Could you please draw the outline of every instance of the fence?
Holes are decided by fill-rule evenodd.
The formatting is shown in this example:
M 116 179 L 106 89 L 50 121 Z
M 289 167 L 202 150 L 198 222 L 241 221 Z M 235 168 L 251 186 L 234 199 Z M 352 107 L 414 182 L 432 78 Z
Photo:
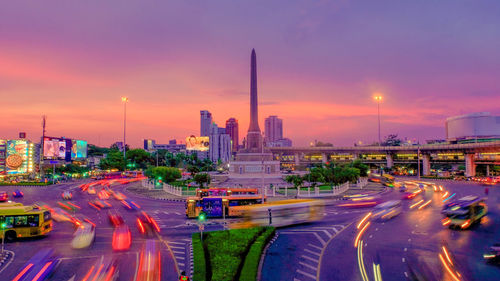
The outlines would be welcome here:
M 343 184 L 338 186 L 333 186 L 331 190 L 320 190 L 320 188 L 319 187 L 315 187 L 313 191 L 314 192 L 311 192 L 311 188 L 308 188 L 307 192 L 301 191 L 300 188 L 297 191 L 297 197 L 319 197 L 336 196 L 341 194 L 345 192 L 349 189 L 351 183 L 347 182 Z
M 185 194 L 183 194 L 183 189 L 182 187 L 178 187 L 172 186 L 168 184 L 162 183 L 162 190 L 170 194 L 178 196 L 185 196 L 189 195 L 188 192 L 184 191 Z M 155 184 L 147 180 L 143 180 L 142 183 L 142 187 L 147 188 L 153 190 L 158 188 L 155 188 Z
M 361 189 L 365 187 L 368 183 L 368 179 L 366 178 L 361 178 L 357 180 L 359 181 L 353 186 L 360 189 Z

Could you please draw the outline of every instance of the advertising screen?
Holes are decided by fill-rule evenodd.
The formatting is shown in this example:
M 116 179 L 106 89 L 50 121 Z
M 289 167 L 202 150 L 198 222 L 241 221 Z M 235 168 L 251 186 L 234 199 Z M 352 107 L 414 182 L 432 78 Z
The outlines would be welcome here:
M 4 140 L 0 140 L 0 175 L 4 175 L 6 172 L 5 167 L 6 149 L 6 141 Z
M 67 153 L 70 149 L 71 141 L 70 139 L 63 139 L 57 138 L 45 137 L 44 140 L 44 149 L 43 153 L 45 159 L 66 159 Z
M 190 135 L 192 136 L 186 138 L 186 149 L 189 150 L 208 151 L 209 149 L 209 137 L 206 136 L 202 137 L 197 137 L 193 135 Z
M 24 140 L 8 140 L 6 147 L 6 174 L 19 174 L 28 172 L 28 151 L 29 153 L 28 141 Z
M 87 157 L 87 141 L 81 140 L 72 140 L 71 155 L 71 160 L 88 158 Z

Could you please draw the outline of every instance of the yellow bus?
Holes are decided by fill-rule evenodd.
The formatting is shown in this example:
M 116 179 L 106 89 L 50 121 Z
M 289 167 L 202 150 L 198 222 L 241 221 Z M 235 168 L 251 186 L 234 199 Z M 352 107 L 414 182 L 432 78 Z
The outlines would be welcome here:
M 0 231 L 0 238 L 4 239 L 4 232 L 6 241 L 12 241 L 18 238 L 41 236 L 48 234 L 52 229 L 52 221 L 50 212 L 46 209 L 35 205 L 29 206 L 17 205 L 21 203 L 18 203 L 13 206 L 0 207 L 0 225 L 5 227 L 5 231 Z
M 207 217 L 223 217 L 225 212 L 225 216 L 234 217 L 242 215 L 242 206 L 245 206 L 264 203 L 261 195 L 238 195 L 234 196 L 206 196 L 201 198 L 199 197 L 189 197 L 186 202 L 186 216 L 189 218 L 197 218 L 202 211 Z M 266 198 L 264 197 L 264 202 Z
M 270 225 L 279 227 L 316 221 L 321 220 L 324 215 L 324 204 L 322 200 L 304 199 L 292 199 L 288 200 L 285 200 L 251 206 L 246 206 L 243 211 L 243 221 L 235 223 L 230 225 L 231 228 L 244 228 L 260 226 L 266 226 Z

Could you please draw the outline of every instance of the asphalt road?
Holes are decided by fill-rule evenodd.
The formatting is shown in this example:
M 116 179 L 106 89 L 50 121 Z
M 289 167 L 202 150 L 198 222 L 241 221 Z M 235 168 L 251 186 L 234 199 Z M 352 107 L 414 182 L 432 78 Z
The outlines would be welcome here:
M 279 229 L 276 241 L 269 246 L 262 270 L 262 280 L 362 280 L 359 263 L 361 259 L 369 280 L 374 280 L 373 263 L 380 265 L 382 280 L 409 280 L 409 265 L 430 280 L 453 280 L 441 264 L 438 254 L 442 251 L 442 245 L 446 245 L 462 280 L 498 280 L 500 268 L 483 262 L 482 255 L 489 245 L 499 241 L 500 227 L 498 223 L 500 214 L 500 186 L 491 187 L 488 199 L 489 214 L 481 224 L 464 231 L 451 230 L 441 225 L 442 194 L 429 190 L 412 200 L 403 200 L 403 211 L 399 216 L 384 222 L 371 221 L 361 238 L 363 245 L 362 259 L 353 244 L 358 231 L 356 225 L 371 208 L 345 209 L 334 204 L 326 206 L 324 219 L 318 222 Z M 23 240 L 6 244 L 6 249 L 15 252 L 14 260 L 1 274 L 1 280 L 11 280 L 34 254 L 42 248 L 51 247 L 63 259 L 52 280 L 68 280 L 74 276 L 78 281 L 101 256 L 114 256 L 119 262 L 119 280 L 132 280 L 137 270 L 139 252 L 147 238 L 140 234 L 135 225 L 136 211 L 126 211 L 120 202 L 110 198 L 108 202 L 122 215 L 132 232 L 132 247 L 126 252 L 113 252 L 111 245 L 113 227 L 108 223 L 107 210 L 98 211 L 87 204 L 97 196 L 81 192 L 78 188 L 82 181 L 45 187 L 20 187 L 26 196 L 15 200 L 26 205 L 36 202 L 44 202 L 55 207 L 63 190 L 72 190 L 74 196 L 72 202 L 82 208 L 77 212 L 86 216 L 96 224 L 96 241 L 91 248 L 84 250 L 74 250 L 69 246 L 75 228 L 68 222 L 54 222 L 54 230 L 47 237 Z M 184 203 L 151 199 L 127 192 L 124 186 L 116 186 L 112 188 L 122 192 L 158 221 L 161 229 L 160 235 L 152 238 L 161 243 L 162 259 L 162 280 L 178 280 L 179 271 L 191 272 L 190 236 L 199 230 L 194 221 L 185 219 Z M 484 195 L 484 186 L 460 182 L 440 182 L 450 194 L 456 193 L 455 199 L 469 194 Z M 425 209 L 410 209 L 409 205 L 421 200 L 433 200 Z M 400 199 L 401 193 L 390 190 L 382 195 L 383 200 Z M 205 231 L 222 229 L 221 220 L 211 220 Z M 0 187 L 11 194 L 15 187 Z

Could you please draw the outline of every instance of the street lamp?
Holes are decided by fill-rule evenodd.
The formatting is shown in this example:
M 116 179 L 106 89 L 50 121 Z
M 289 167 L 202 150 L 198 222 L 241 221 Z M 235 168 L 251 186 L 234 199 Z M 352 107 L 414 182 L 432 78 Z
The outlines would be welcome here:
M 127 97 L 121 97 L 121 100 L 124 104 L 124 123 L 123 140 L 123 154 L 124 160 L 125 166 L 126 164 L 126 105 L 128 101 L 129 101 Z M 126 170 L 126 166 L 125 167 Z
M 2 238 L 3 236 L 2 242 L 1 252 L 2 254 L 4 253 L 4 249 L 5 233 L 6 223 L 2 223 L 1 226 L 3 235 L 2 233 Z
M 380 103 L 382 100 L 382 96 L 378 94 L 374 96 L 375 101 L 377 102 L 378 114 L 378 135 L 379 147 L 381 144 L 381 137 L 380 120 Z

